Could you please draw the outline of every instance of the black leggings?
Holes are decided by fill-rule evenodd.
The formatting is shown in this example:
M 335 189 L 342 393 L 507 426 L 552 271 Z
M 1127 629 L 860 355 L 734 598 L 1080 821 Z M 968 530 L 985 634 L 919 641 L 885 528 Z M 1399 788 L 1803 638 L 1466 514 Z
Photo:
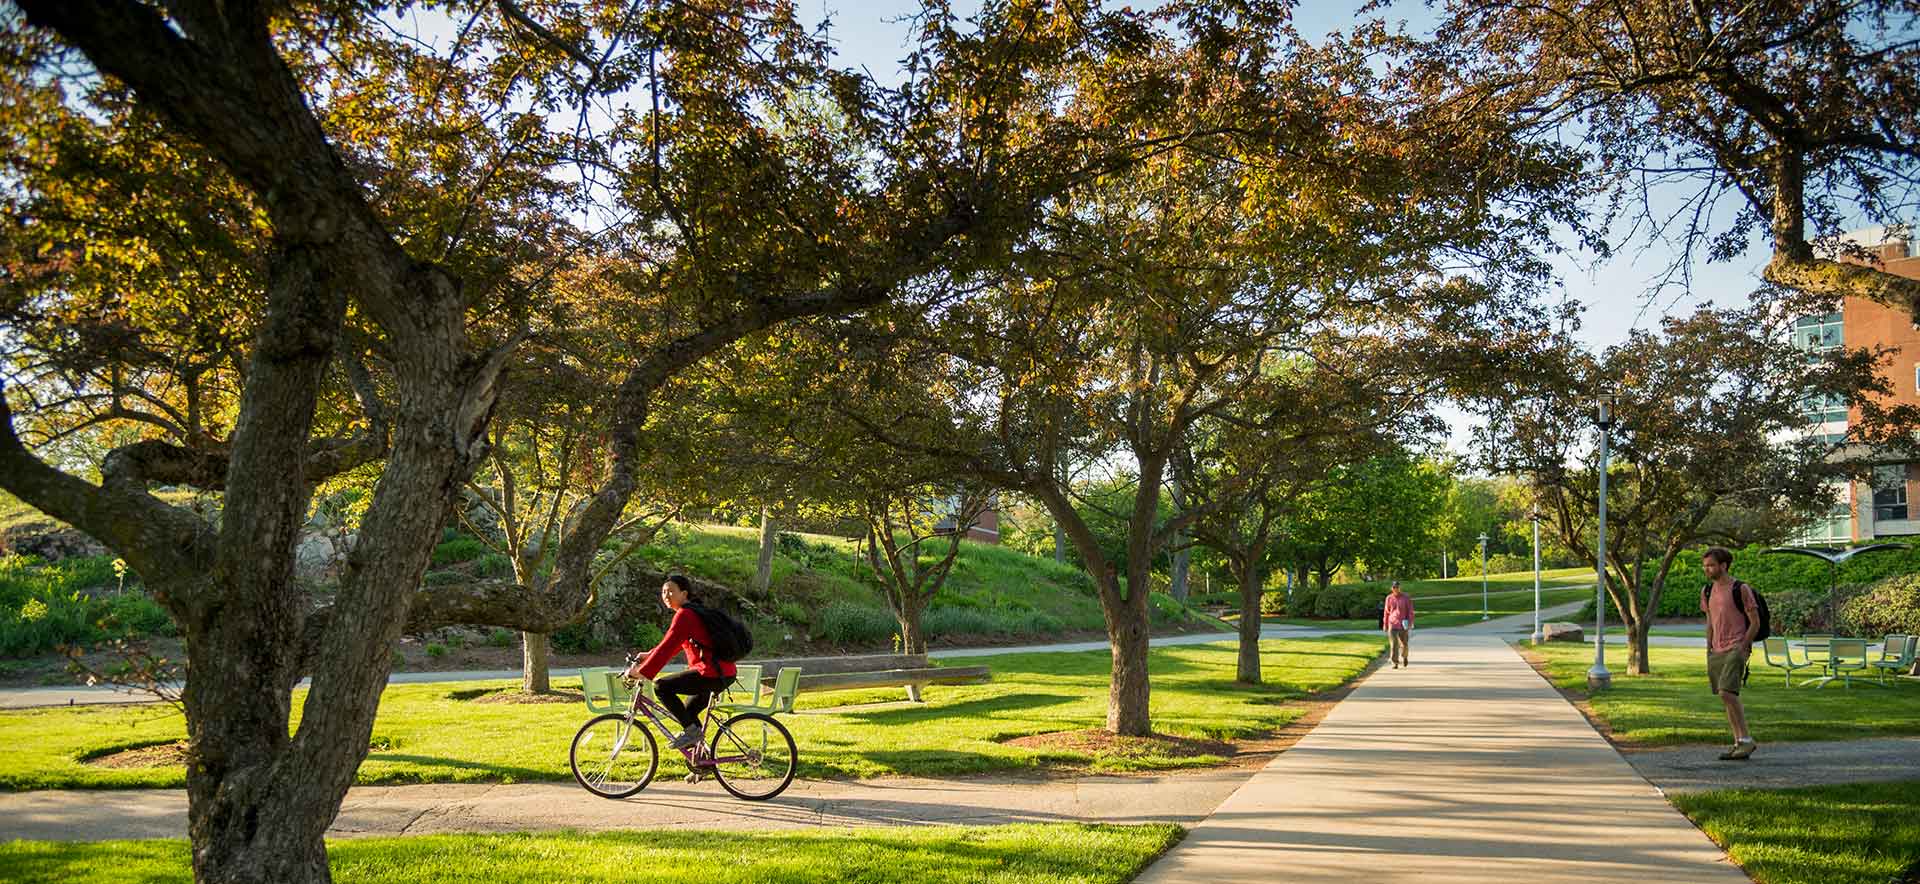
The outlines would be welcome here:
M 659 679 L 655 682 L 656 694 L 660 702 L 676 719 L 684 727 L 691 727 L 699 721 L 700 714 L 706 707 L 713 693 L 724 690 L 733 683 L 734 678 L 704 676 L 690 669 Z M 682 695 L 690 698 L 684 704 L 681 699 Z

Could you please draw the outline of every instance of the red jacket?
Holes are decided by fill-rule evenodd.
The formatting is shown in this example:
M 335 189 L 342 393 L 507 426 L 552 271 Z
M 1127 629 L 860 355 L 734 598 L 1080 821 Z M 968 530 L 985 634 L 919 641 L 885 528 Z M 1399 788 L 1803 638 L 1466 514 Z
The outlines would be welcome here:
M 736 665 L 730 662 L 713 659 L 707 650 L 711 643 L 710 634 L 698 615 L 690 607 L 682 607 L 676 613 L 665 636 L 640 662 L 641 674 L 650 680 L 678 653 L 685 652 L 690 670 L 704 676 L 731 678 L 737 674 Z

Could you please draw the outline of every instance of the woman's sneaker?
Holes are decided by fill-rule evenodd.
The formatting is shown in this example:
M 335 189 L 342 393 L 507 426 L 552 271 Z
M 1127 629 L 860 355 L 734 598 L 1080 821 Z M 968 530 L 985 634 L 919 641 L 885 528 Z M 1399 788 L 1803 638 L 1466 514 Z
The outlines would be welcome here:
M 1719 760 L 1727 761 L 1748 759 L 1757 749 L 1757 743 L 1750 738 L 1745 740 L 1737 741 L 1731 749 L 1719 756 Z
M 703 726 L 696 724 L 687 728 L 679 735 L 673 738 L 669 744 L 672 749 L 686 749 L 698 745 L 703 739 Z

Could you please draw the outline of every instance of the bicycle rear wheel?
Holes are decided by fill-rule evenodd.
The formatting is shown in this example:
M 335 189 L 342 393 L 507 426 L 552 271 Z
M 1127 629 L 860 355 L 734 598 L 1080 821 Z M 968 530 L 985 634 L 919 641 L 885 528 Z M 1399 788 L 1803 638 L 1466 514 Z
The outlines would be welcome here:
M 569 754 L 570 766 L 577 782 L 590 792 L 603 798 L 620 799 L 638 793 L 652 781 L 658 766 L 658 747 L 645 718 L 628 719 L 625 713 L 607 713 L 591 719 L 582 726 L 573 739 Z
M 733 717 L 716 727 L 710 747 L 714 776 L 728 792 L 743 800 L 765 800 L 775 797 L 790 785 L 797 767 L 797 752 L 791 734 L 772 717 L 761 713 L 744 713 Z

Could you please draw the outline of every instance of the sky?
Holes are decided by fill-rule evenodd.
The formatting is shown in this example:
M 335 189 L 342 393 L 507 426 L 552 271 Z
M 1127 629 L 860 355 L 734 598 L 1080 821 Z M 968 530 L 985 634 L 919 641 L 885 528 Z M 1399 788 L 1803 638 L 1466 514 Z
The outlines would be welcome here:
M 1561 297 L 1581 304 L 1581 326 L 1574 337 L 1596 350 L 1623 342 L 1634 328 L 1653 328 L 1664 315 L 1690 313 L 1700 305 L 1740 306 L 1760 284 L 1760 272 L 1769 256 L 1763 243 L 1733 261 L 1707 264 L 1702 258 L 1691 262 L 1692 284 L 1687 291 L 1665 290 L 1654 296 L 1648 290 L 1676 259 L 1679 250 L 1660 244 L 1649 246 L 1635 242 L 1618 251 L 1614 257 L 1601 263 L 1591 253 L 1561 255 L 1554 259 Z M 816 22 L 832 16 L 830 36 L 840 64 L 865 69 L 884 80 L 897 75 L 907 33 L 904 19 L 919 7 L 913 0 L 798 0 L 804 19 Z M 1309 40 L 1352 25 L 1359 3 L 1302 1 L 1296 12 L 1296 25 Z M 1423 3 L 1401 1 L 1388 8 L 1384 15 L 1417 31 L 1429 26 L 1434 17 Z M 1454 429 L 1446 447 L 1463 454 L 1467 449 L 1472 427 L 1468 414 L 1449 407 L 1440 411 Z M 957 0 L 956 10 L 970 4 Z

